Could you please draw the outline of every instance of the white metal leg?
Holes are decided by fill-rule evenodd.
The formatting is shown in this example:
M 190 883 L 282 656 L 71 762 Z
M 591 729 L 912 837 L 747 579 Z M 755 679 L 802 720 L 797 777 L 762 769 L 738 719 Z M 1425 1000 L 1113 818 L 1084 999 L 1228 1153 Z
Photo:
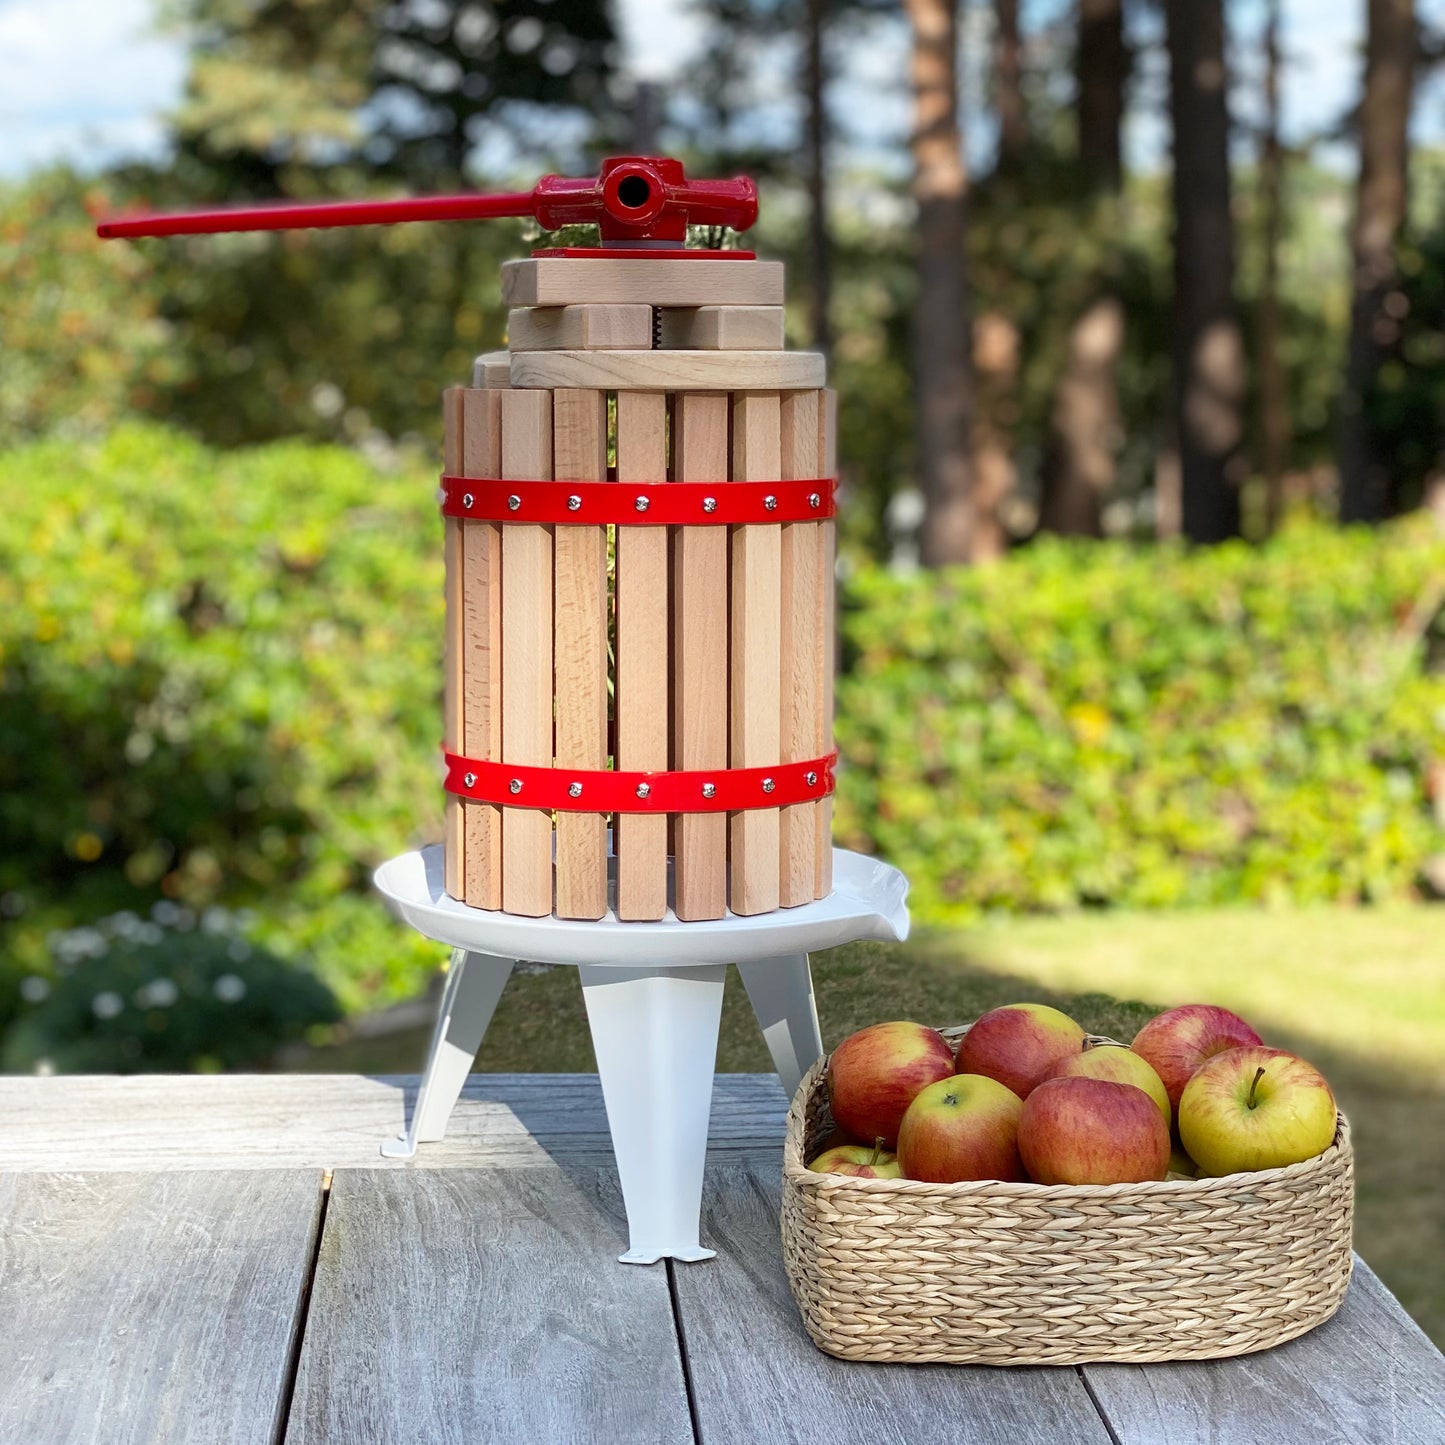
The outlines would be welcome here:
M 807 953 L 738 963 L 738 969 L 782 1085 L 790 1099 L 795 1093 L 805 1073 L 824 1053 Z
M 442 1140 L 450 1117 L 514 964 L 512 960 L 455 948 L 440 1003 L 428 1061 L 415 1106 L 405 1134 L 399 1139 L 385 1141 L 380 1147 L 383 1157 L 411 1158 L 420 1143 Z
M 664 1257 L 693 1262 L 713 1256 L 699 1244 L 699 1219 L 714 1070 L 725 975 L 725 966 L 636 968 L 583 965 L 579 970 L 629 1225 L 630 1246 L 621 1261 L 648 1265 Z

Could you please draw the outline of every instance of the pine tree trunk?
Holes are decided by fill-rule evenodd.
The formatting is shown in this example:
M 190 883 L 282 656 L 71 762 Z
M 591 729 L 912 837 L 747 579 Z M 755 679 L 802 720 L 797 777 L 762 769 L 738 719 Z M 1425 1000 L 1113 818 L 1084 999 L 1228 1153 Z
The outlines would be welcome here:
M 827 0 L 806 0 L 804 80 L 806 103 L 806 163 L 809 204 L 810 307 L 812 346 L 826 354 L 831 350 L 832 338 L 830 318 L 831 292 L 831 253 L 827 208 L 827 153 L 829 128 L 826 107 L 826 80 L 824 41 Z
M 1284 155 L 1280 134 L 1280 36 L 1281 0 L 1270 0 L 1265 29 L 1265 124 L 1259 164 L 1260 201 L 1263 225 L 1263 277 L 1258 316 L 1259 416 L 1260 462 L 1266 485 L 1267 528 L 1271 533 L 1278 527 L 1283 511 L 1284 475 L 1289 462 L 1292 433 L 1287 374 L 1281 349 L 1282 327 L 1279 285 L 1281 244 L 1284 230 Z
M 1180 460 L 1183 535 L 1198 543 L 1215 543 L 1238 534 L 1245 371 L 1242 337 L 1234 301 L 1234 251 L 1222 0 L 1167 0 L 1171 114 L 1173 134 L 1174 270 L 1174 389 Z
M 997 170 L 1002 174 L 1016 173 L 1028 141 L 1028 123 L 1022 83 L 1022 43 L 1019 13 L 1019 0 L 995 0 L 995 36 L 994 59 L 995 105 L 999 129 Z
M 1407 213 L 1408 129 L 1417 42 L 1414 0 L 1369 0 L 1364 86 L 1359 118 L 1360 164 L 1356 215 L 1352 234 L 1353 298 L 1346 381 L 1341 402 L 1341 521 L 1375 521 L 1389 514 L 1393 502 L 1388 455 L 1371 431 L 1366 405 L 1381 366 L 1398 344 L 1399 324 L 1386 310 L 1385 302 L 1398 283 L 1396 245 Z
M 1076 58 L 1076 109 L 1080 163 L 1094 189 L 1115 194 L 1122 188 L 1122 127 L 1130 58 L 1125 42 L 1122 0 L 1079 0 Z
M 975 513 L 970 455 L 971 385 L 964 244 L 966 189 L 957 95 L 957 0 L 905 0 L 912 33 L 910 74 L 915 109 L 911 146 L 919 244 L 917 298 L 914 322 L 915 374 L 920 481 L 925 504 L 920 556 L 927 567 L 966 562 L 997 549 L 1001 541 L 987 536 Z

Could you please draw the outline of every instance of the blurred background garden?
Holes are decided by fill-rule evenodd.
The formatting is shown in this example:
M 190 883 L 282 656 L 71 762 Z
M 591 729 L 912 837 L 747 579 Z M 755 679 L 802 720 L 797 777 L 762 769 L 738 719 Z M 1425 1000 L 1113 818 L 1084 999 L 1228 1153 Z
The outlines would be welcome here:
M 225 0 L 0 0 L 0 899 L 0 1070 L 416 1069 L 444 954 L 391 920 L 368 886 L 379 861 L 440 836 L 441 532 L 435 504 L 442 391 L 506 338 L 497 264 L 540 243 L 536 229 L 514 221 L 99 244 L 95 218 L 127 207 L 526 188 L 545 170 L 587 175 L 605 153 L 677 153 L 697 176 L 755 175 L 763 193 L 756 248 L 789 261 L 791 343 L 826 350 L 841 400 L 839 844 L 886 857 L 909 873 L 918 936 L 905 949 L 851 948 L 815 960 L 825 1040 L 888 1015 L 948 1023 L 1016 997 L 1062 999 L 1086 1024 L 1127 1037 L 1151 1006 L 1209 998 L 1325 1067 L 1358 1128 L 1361 1249 L 1438 1341 L 1445 1338 L 1445 458 L 1445 0 Z M 577 985 L 567 972 L 521 976 L 505 996 L 478 1068 L 590 1069 Z M 767 1056 L 730 990 L 720 1067 L 761 1070 Z

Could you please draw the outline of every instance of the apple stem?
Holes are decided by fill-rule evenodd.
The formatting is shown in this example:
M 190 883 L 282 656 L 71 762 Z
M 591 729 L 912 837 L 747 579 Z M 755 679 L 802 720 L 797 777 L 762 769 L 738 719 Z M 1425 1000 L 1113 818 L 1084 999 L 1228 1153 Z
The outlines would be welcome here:
M 1247 1103 L 1247 1107 L 1252 1110 L 1256 1107 L 1256 1090 L 1259 1082 L 1264 1076 L 1267 1069 L 1263 1066 L 1259 1066 L 1251 1083 Z
M 884 1150 L 884 1138 L 881 1136 L 876 1136 L 873 1154 L 868 1163 L 869 1167 L 876 1165 L 879 1161 Z

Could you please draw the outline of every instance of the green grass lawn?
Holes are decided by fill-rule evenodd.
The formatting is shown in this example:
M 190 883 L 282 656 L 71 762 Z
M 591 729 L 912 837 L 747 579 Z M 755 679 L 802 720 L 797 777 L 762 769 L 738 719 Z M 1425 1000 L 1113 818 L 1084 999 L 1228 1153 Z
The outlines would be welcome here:
M 857 945 L 814 956 L 814 976 L 825 1041 L 830 1047 L 854 1029 L 886 1018 L 910 1017 L 941 1025 L 960 1022 L 1000 1003 L 1030 999 L 1056 1002 L 1091 1030 L 1126 1040 L 1158 1006 L 1200 1000 L 1221 1003 L 1244 1014 L 1268 1041 L 1303 1053 L 1326 1072 L 1354 1126 L 1358 1161 L 1357 1247 L 1437 1342 L 1445 1345 L 1445 909 L 1351 910 L 1323 909 L 1282 912 L 1215 910 L 1144 915 L 1110 914 L 1005 921 L 965 932 L 926 934 L 903 946 Z M 480 1071 L 591 1071 L 594 1067 L 579 990 L 571 969 L 514 978 L 503 998 L 476 1065 Z M 302 1066 L 330 1071 L 413 1071 L 420 1066 L 428 1035 L 415 1032 L 316 1051 Z M 718 1065 L 724 1071 L 763 1071 L 770 1066 L 741 988 L 734 977 L 726 994 Z

